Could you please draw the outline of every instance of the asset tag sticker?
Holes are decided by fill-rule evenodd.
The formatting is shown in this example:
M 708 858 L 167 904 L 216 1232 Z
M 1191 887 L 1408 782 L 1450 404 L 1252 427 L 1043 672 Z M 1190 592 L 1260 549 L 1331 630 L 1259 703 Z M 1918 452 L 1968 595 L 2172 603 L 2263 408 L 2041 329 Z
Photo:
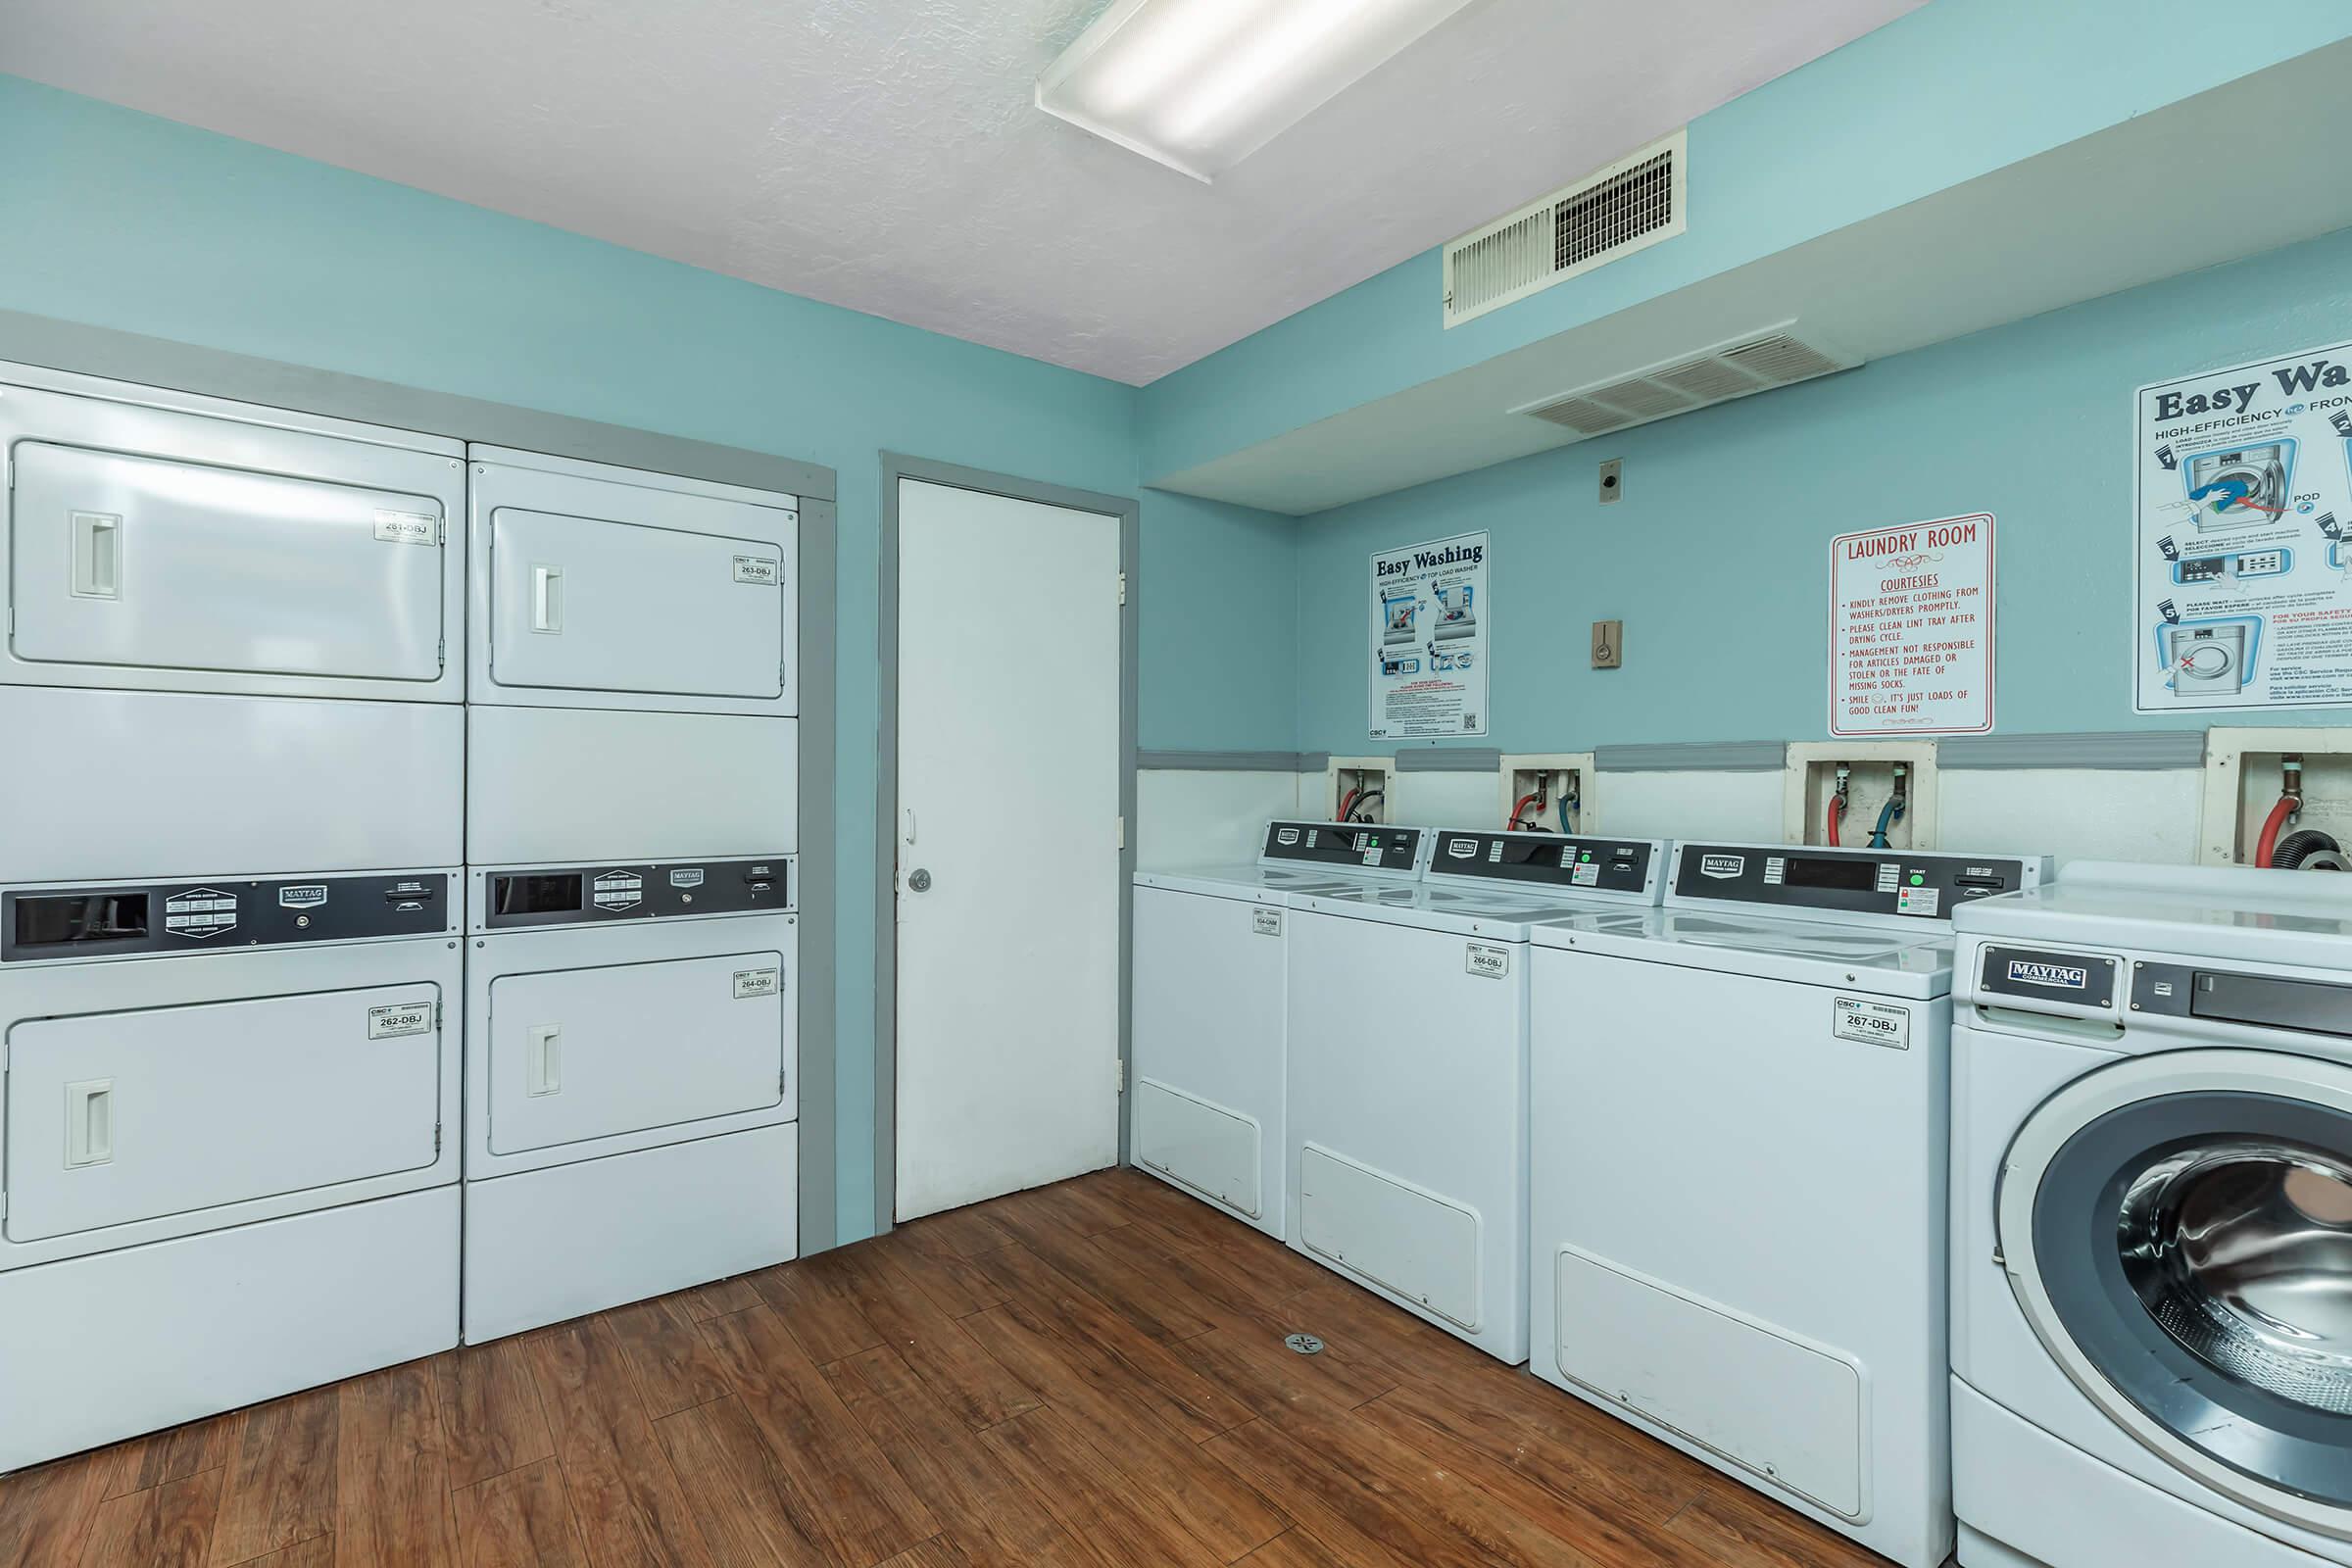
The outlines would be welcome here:
M 780 988 L 780 967 L 770 967 L 733 972 L 733 997 L 738 1000 L 775 996 Z
M 368 1009 L 368 1038 L 373 1040 L 418 1035 L 430 1032 L 433 1025 L 434 1005 L 429 1003 L 405 1004 L 373 1006 Z
M 1282 931 L 1281 915 L 1278 911 L 1260 908 L 1253 910 L 1253 934 L 1268 936 L 1279 936 Z
M 1911 1015 L 1910 1008 L 1851 998 L 1839 997 L 1835 1000 L 1834 1034 L 1836 1038 L 1859 1042 L 1895 1050 L 1907 1050 Z
M 433 514 L 377 509 L 373 514 L 373 536 L 377 541 L 418 545 L 435 545 L 439 538 L 439 518 Z
M 732 558 L 732 574 L 734 582 L 771 586 L 778 585 L 780 574 L 780 562 L 763 557 L 736 555 Z
M 1480 977 L 1497 979 L 1506 977 L 1510 970 L 1510 955 L 1507 948 L 1469 942 L 1466 946 L 1466 973 Z

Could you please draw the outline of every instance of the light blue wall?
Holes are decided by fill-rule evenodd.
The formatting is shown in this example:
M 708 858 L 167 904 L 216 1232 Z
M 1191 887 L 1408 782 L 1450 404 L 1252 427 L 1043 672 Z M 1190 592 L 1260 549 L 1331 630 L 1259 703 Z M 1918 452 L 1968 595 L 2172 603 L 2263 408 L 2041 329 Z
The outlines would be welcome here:
M 0 307 L 773 453 L 830 466 L 839 471 L 838 898 L 840 1200 L 845 1240 L 871 1229 L 873 897 L 879 452 L 885 449 L 1076 487 L 1133 495 L 1137 470 L 1133 389 L 792 296 L 0 75 Z M 1218 577 L 1186 551 L 1153 548 L 1163 605 L 1185 605 Z M 1170 725 L 1207 737 L 1214 727 L 1195 695 L 1171 690 L 1172 718 L 1146 709 L 1146 745 Z M 1155 542 L 1163 530 L 1156 501 L 1145 520 Z
M 1816 381 L 1304 518 L 1300 559 L 1301 747 L 1346 752 L 1367 743 L 1365 564 L 1372 550 L 1482 528 L 1494 533 L 1492 744 L 1508 751 L 1581 750 L 1596 744 L 1825 737 L 1829 539 L 1840 532 L 1984 510 L 1997 514 L 1998 727 L 2004 734 L 2205 725 L 2212 716 L 2134 717 L 2130 690 L 2132 390 L 2145 382 L 2352 338 L 2352 229 L 2248 261 L 2124 293 Z M 1623 618 L 1625 668 L 1593 672 L 1585 649 L 1590 621 Z M 1623 457 L 1625 497 L 1603 510 L 1596 501 L 1596 462 Z M 2343 723 L 2341 710 L 2303 717 Z
M 1152 490 L 1144 496 L 1141 574 L 1145 585 L 1140 631 L 1141 746 L 1148 750 L 1296 750 L 1298 645 L 1296 637 L 1296 574 L 1299 533 L 1297 518 Z
M 1557 333 L 1832 231 L 2352 34 L 2352 9 L 2335 0 L 2145 0 L 2052 4 L 2045 0 L 1934 0 L 1919 10 L 1694 121 L 1690 127 L 1689 232 L 1451 330 L 1442 327 L 1442 252 L 1431 250 L 1145 388 L 1143 474 L 1148 483 Z M 1585 172 L 1562 168 L 1561 182 Z

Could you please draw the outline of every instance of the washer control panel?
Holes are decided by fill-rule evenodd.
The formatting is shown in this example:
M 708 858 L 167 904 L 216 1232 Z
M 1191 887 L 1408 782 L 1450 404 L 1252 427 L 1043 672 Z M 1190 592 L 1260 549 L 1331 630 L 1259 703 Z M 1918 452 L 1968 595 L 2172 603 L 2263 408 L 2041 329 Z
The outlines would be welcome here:
M 1660 884 L 1665 854 L 1662 842 L 1508 831 L 1436 829 L 1429 874 L 1434 881 L 1472 880 L 1487 886 L 1518 885 L 1545 892 L 1605 892 L 1654 900 Z
M 1692 843 L 1677 846 L 1670 904 L 1690 906 L 1747 906 L 1772 910 L 1945 921 L 1963 904 L 2037 886 L 2050 874 L 2046 858 L 2004 858 L 1919 851 Z
M 1308 865 L 1411 874 L 1421 866 L 1430 829 L 1383 824 L 1274 821 L 1266 829 L 1259 864 L 1264 865 Z
M 513 868 L 473 872 L 473 920 L 476 928 L 493 930 L 622 920 L 793 910 L 795 888 L 793 857 L 777 856 L 748 859 Z
M 227 878 L 176 883 L 120 883 L 75 887 L 46 887 L 0 892 L 0 962 L 168 954 L 443 933 L 456 928 L 455 874 L 439 871 L 264 879 Z

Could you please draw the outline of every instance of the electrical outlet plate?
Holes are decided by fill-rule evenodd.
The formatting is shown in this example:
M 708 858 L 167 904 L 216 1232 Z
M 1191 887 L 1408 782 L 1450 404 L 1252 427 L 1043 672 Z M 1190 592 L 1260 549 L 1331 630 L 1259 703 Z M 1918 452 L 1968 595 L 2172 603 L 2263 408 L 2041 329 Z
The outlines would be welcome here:
M 2279 727 L 2213 728 L 2208 731 L 2197 863 L 2211 865 L 2249 865 L 2265 819 L 2281 793 L 2281 758 L 2291 755 L 2302 758 L 2304 808 L 2286 831 L 2323 830 L 2352 847 L 2352 727 Z
M 1595 796 L 1596 776 L 1592 752 L 1566 754 L 1526 754 L 1502 756 L 1498 768 L 1500 792 L 1496 820 L 1506 826 L 1515 804 L 1543 784 L 1547 804 L 1544 812 L 1544 831 L 1560 830 L 1556 804 L 1563 785 L 1573 785 L 1579 803 L 1573 814 L 1577 833 L 1599 832 Z
M 1603 461 L 1598 466 L 1598 504 L 1611 504 L 1620 499 L 1623 491 L 1622 477 L 1623 462 L 1617 459 Z
M 1323 808 L 1327 820 L 1338 820 L 1340 803 L 1349 790 L 1361 787 L 1381 791 L 1382 799 L 1372 814 L 1373 821 L 1385 822 L 1391 820 L 1387 808 L 1393 799 L 1395 763 L 1393 757 L 1335 757 L 1330 760 L 1326 769 Z
M 1850 765 L 1848 807 L 1841 828 L 1842 847 L 1865 847 L 1879 813 L 1891 795 L 1894 763 L 1908 763 L 1906 814 L 1888 830 L 1891 848 L 1928 849 L 1936 847 L 1937 786 L 1936 742 L 1927 740 L 1847 740 L 1792 743 L 1788 748 L 1784 791 L 1784 838 L 1787 843 L 1820 845 L 1826 842 L 1825 814 L 1836 788 L 1836 770 L 1840 762 Z

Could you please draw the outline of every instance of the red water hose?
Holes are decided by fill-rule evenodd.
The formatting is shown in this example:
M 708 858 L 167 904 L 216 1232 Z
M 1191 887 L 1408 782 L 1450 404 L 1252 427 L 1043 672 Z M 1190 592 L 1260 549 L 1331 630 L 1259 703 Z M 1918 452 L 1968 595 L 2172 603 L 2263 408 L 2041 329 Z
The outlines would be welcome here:
M 1348 791 L 1342 801 L 1338 818 L 1342 822 L 1349 821 L 1351 811 L 1355 803 L 1362 792 L 1360 786 Z
M 1506 827 L 1511 830 L 1519 830 L 1527 807 L 1541 801 L 1541 791 L 1521 797 L 1514 806 Z
M 1834 794 L 1830 800 L 1826 814 L 1826 842 L 1829 847 L 1840 846 L 1840 822 L 1847 803 L 1843 796 Z
M 2255 864 L 2264 868 L 2272 867 L 2277 845 L 2281 829 L 2298 810 L 2299 803 L 2296 797 L 2283 794 L 2271 810 L 2262 829 L 2258 843 Z

